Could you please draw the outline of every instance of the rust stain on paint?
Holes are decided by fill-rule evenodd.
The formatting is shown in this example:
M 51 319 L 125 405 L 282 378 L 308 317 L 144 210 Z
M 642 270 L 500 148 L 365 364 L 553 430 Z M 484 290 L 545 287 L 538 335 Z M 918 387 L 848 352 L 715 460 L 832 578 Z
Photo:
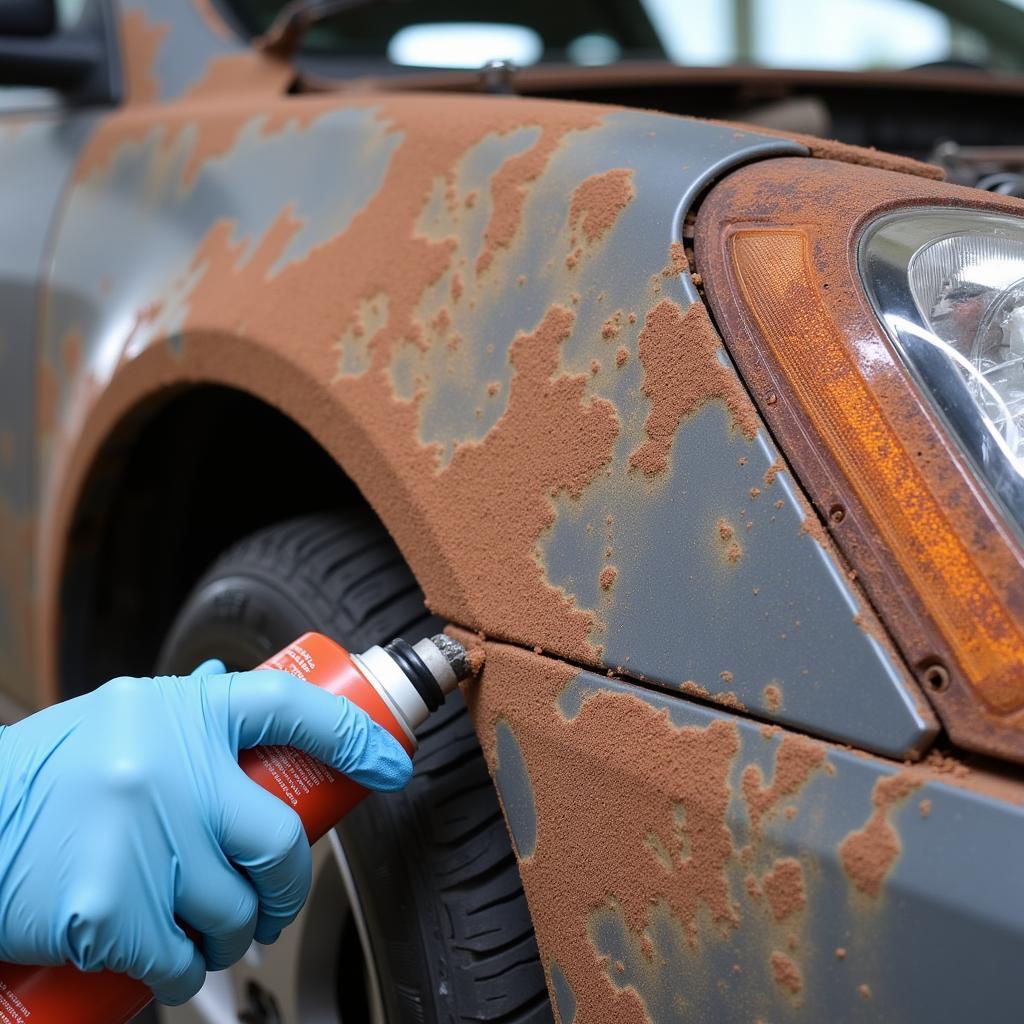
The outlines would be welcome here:
M 585 179 L 573 193 L 569 211 L 569 223 L 573 231 L 578 231 L 589 246 L 602 240 L 615 224 L 619 216 L 634 197 L 633 170 L 619 167 Z M 576 245 L 576 234 L 570 244 Z
M 821 744 L 801 736 L 786 734 L 777 747 L 771 783 L 766 785 L 760 766 L 756 764 L 747 765 L 742 774 L 742 791 L 747 806 L 752 832 L 759 836 L 763 822 L 774 810 L 781 800 L 798 792 L 814 772 L 824 768 L 826 761 L 826 748 Z
M 644 428 L 648 440 L 630 454 L 630 467 L 649 475 L 658 475 L 666 469 L 673 440 L 681 423 L 711 401 L 720 400 L 729 411 L 734 425 L 750 440 L 757 432 L 757 415 L 735 372 L 720 363 L 718 358 L 721 342 L 702 303 L 696 301 L 683 313 L 678 304 L 667 298 L 661 300 L 648 312 L 638 340 L 639 357 L 644 369 L 643 392 L 651 402 Z
M 542 128 L 540 138 L 525 152 L 508 158 L 493 176 L 491 183 L 492 212 L 484 234 L 484 244 L 476 262 L 475 269 L 478 276 L 490 267 L 498 249 L 507 249 L 512 243 L 519 229 L 528 186 L 544 173 L 551 157 L 566 134 L 570 131 L 579 128 L 586 115 L 573 121 L 549 120 Z
M 623 326 L 624 322 L 624 315 L 623 310 L 619 309 L 606 319 L 602 326 L 601 333 L 604 340 L 609 341 L 615 338 Z
M 188 158 L 181 171 L 180 186 L 186 190 L 206 162 L 229 152 L 247 123 L 230 106 L 233 95 L 247 102 L 254 96 L 270 96 L 283 93 L 295 74 L 289 65 L 247 50 L 210 60 L 201 78 L 177 99 L 141 114 L 129 111 L 103 120 L 84 147 L 75 170 L 75 181 L 82 182 L 108 169 L 119 149 L 129 143 L 140 144 L 155 130 L 160 130 L 160 150 L 166 154 L 175 148 L 190 128 L 194 133 Z M 158 87 L 149 64 L 142 63 L 147 51 L 137 45 L 128 74 L 138 81 L 129 84 L 129 94 L 133 102 L 149 102 L 156 99 Z M 280 130 L 298 115 L 265 118 L 261 131 L 268 137 Z M 154 60 L 160 38 L 156 34 L 156 27 L 147 30 L 156 43 L 150 47 Z M 222 110 L 202 109 L 216 101 Z M 123 26 L 135 13 L 131 12 L 122 21 Z M 135 27 L 136 35 L 144 29 Z
M 794 996 L 798 996 L 802 990 L 803 986 L 802 974 L 798 965 L 788 954 L 778 951 L 773 951 L 770 957 L 770 963 L 774 979 L 779 986 Z
M 486 664 L 478 684 L 466 688 L 466 698 L 492 772 L 494 767 L 494 725 L 500 718 L 509 722 L 519 738 L 534 790 L 537 815 L 537 841 L 533 855 L 519 864 L 545 965 L 557 962 L 577 998 L 577 1021 L 601 1024 L 643 1019 L 645 1010 L 637 992 L 616 987 L 592 942 L 587 925 L 593 912 L 611 907 L 622 914 L 626 927 L 653 951 L 648 930 L 652 908 L 662 900 L 691 942 L 701 942 L 699 920 L 706 914 L 716 929 L 729 933 L 740 921 L 725 870 L 735 853 L 726 817 L 730 794 L 729 774 L 740 743 L 735 724 L 721 719 L 704 728 L 674 726 L 667 713 L 633 696 L 601 690 L 585 693 L 575 715 L 567 721 L 558 710 L 558 696 L 578 675 L 574 667 L 504 645 L 489 645 Z
M 483 625 L 519 642 L 545 636 L 545 644 L 574 660 L 596 665 L 600 653 L 591 640 L 595 617 L 549 581 L 539 555 L 538 539 L 554 520 L 556 495 L 579 496 L 612 459 L 620 420 L 611 402 L 590 395 L 588 379 L 561 369 L 561 347 L 575 328 L 574 311 L 555 302 L 519 335 L 494 339 L 507 348 L 510 371 L 503 412 L 482 438 L 456 443 L 446 465 L 439 445 L 421 441 L 422 389 L 407 400 L 396 395 L 391 362 L 399 351 L 426 338 L 420 303 L 431 287 L 459 292 L 454 275 L 474 262 L 457 237 L 429 238 L 416 227 L 439 182 L 455 181 L 461 160 L 485 139 L 538 128 L 541 136 L 521 161 L 503 164 L 492 179 L 491 248 L 512 243 L 530 184 L 542 173 L 559 139 L 600 126 L 605 109 L 523 100 L 509 106 L 478 97 L 373 97 L 349 99 L 346 107 L 369 110 L 399 140 L 377 190 L 340 233 L 321 242 L 300 261 L 281 261 L 300 224 L 286 205 L 262 236 L 239 238 L 237 224 L 215 220 L 194 252 L 187 293 L 174 313 L 182 318 L 175 346 L 149 345 L 118 364 L 98 403 L 79 389 L 76 399 L 77 436 L 56 446 L 48 477 L 56 491 L 45 533 L 55 541 L 44 557 L 47 593 L 54 595 L 67 523 L 91 458 L 114 423 L 143 395 L 181 378 L 215 380 L 267 398 L 290 412 L 348 472 L 386 521 L 424 586 L 431 606 L 454 620 Z M 336 97 L 262 97 L 243 99 L 204 103 L 201 117 L 211 125 L 204 159 L 230 145 L 257 113 L 269 123 L 310 122 L 339 109 Z M 79 181 L 107 165 L 115 152 L 154 121 L 126 111 L 107 118 L 84 151 L 77 173 Z M 339 338 L 355 327 L 364 303 L 387 299 L 387 320 L 371 333 L 364 320 L 365 357 L 355 373 L 339 373 Z M 201 110 L 195 99 L 166 105 L 158 123 L 174 132 Z M 49 640 L 40 640 L 38 653 L 49 667 Z M 48 600 L 48 636 L 55 627 L 52 601 Z M 432 130 L 437 116 L 445 116 L 446 132 Z
M 880 779 L 875 784 L 872 796 L 873 812 L 863 827 L 847 835 L 839 845 L 840 860 L 847 875 L 854 886 L 869 897 L 876 898 L 880 895 L 885 878 L 893 866 L 902 848 L 898 834 L 891 824 L 890 812 L 920 786 L 922 781 L 919 773 L 906 771 Z
M 806 899 L 803 868 L 799 861 L 793 858 L 777 859 L 763 880 L 763 890 L 775 920 L 780 922 L 802 910 L 806 904 Z
M 120 19 L 123 59 L 123 72 L 126 104 L 151 104 L 158 100 L 160 87 L 153 69 L 162 44 L 171 29 L 168 23 L 152 23 L 142 11 L 128 11 Z
M 601 571 L 599 577 L 599 583 L 602 590 L 609 591 L 616 581 L 618 574 L 617 568 L 613 566 L 605 566 Z

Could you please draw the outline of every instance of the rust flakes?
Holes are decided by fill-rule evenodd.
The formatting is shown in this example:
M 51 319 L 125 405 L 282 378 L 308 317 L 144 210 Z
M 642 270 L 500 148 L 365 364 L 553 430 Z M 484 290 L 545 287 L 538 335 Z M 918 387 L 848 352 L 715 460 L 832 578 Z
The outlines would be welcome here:
M 755 902 L 760 902 L 763 897 L 763 891 L 761 885 L 756 876 L 752 873 L 748 873 L 744 879 L 744 884 L 748 897 Z
M 602 326 L 601 331 L 602 338 L 607 341 L 614 339 L 623 327 L 624 315 L 623 311 L 619 309 L 606 319 Z
M 617 350 L 615 356 L 615 363 L 616 367 L 621 368 L 627 362 L 629 354 L 628 349 L 624 346 L 620 346 Z
M 782 695 L 781 688 L 776 684 L 769 684 L 764 687 L 763 694 L 767 709 L 771 712 L 776 712 L 782 707 Z
M 766 470 L 763 477 L 763 482 L 766 489 L 773 485 L 778 474 L 783 471 L 785 467 L 780 457 L 777 457 Z
M 789 955 L 780 951 L 772 951 L 770 958 L 770 964 L 775 982 L 793 996 L 798 996 L 802 990 L 803 986 L 802 974 L 798 965 Z
M 688 255 L 682 243 L 675 241 L 669 245 L 668 261 L 662 272 L 662 277 L 676 276 L 688 273 L 690 265 Z
M 716 535 L 720 552 L 725 561 L 734 566 L 741 560 L 743 551 L 735 535 L 735 529 L 728 520 L 721 518 L 716 522 Z
M 732 691 L 722 691 L 712 692 L 707 688 L 691 680 L 680 683 L 678 689 L 682 692 L 736 711 L 747 711 L 746 705 Z
M 154 103 L 159 99 L 160 87 L 154 69 L 157 56 L 170 27 L 167 22 L 151 22 L 143 11 L 127 11 L 120 19 L 120 28 L 124 66 L 123 73 L 126 104 L 143 104 Z
M 648 312 L 638 340 L 639 357 L 644 370 L 643 393 L 651 401 L 644 427 L 647 441 L 632 452 L 629 461 L 630 469 L 638 469 L 647 475 L 657 475 L 665 470 L 675 434 L 682 422 L 711 401 L 721 401 L 729 411 L 734 425 L 751 441 L 757 433 L 757 415 L 736 374 L 717 360 L 721 342 L 702 303 L 696 301 L 685 312 L 671 299 L 662 299 Z
M 778 744 L 771 783 L 766 786 L 761 767 L 756 764 L 747 765 L 742 774 L 741 782 L 752 833 L 759 836 L 764 820 L 770 815 L 781 800 L 798 792 L 813 774 L 826 766 L 826 749 L 822 744 L 799 735 L 786 734 Z
M 586 178 L 574 191 L 570 204 L 569 215 L 569 225 L 574 232 L 579 231 L 588 245 L 593 245 L 602 240 L 615 224 L 619 216 L 634 197 L 633 174 L 632 169 L 618 168 Z M 576 245 L 575 237 L 572 246 Z
M 544 963 L 558 962 L 577 999 L 577 1020 L 601 1024 L 643 1019 L 644 1007 L 637 992 L 613 985 L 592 941 L 589 928 L 593 912 L 614 908 L 637 939 L 647 934 L 653 906 L 664 904 L 692 943 L 699 941 L 698 922 L 706 914 L 716 927 L 729 930 L 739 924 L 725 869 L 735 853 L 726 817 L 730 796 L 729 775 L 740 744 L 735 724 L 721 719 L 704 728 L 675 726 L 665 711 L 631 695 L 601 691 L 587 692 L 576 715 L 567 721 L 558 711 L 558 696 L 577 674 L 573 667 L 513 647 L 489 644 L 486 666 L 478 684 L 465 688 L 469 709 L 492 771 L 494 766 L 494 722 L 505 718 L 520 739 L 535 795 L 538 828 L 534 854 L 519 865 Z
M 795 858 L 783 858 L 775 861 L 772 867 L 764 877 L 762 887 L 775 921 L 780 922 L 801 911 L 806 906 L 806 899 L 803 867 Z
M 839 845 L 840 860 L 850 881 L 859 891 L 872 898 L 880 896 L 885 878 L 893 866 L 902 848 L 898 834 L 890 822 L 890 812 L 922 784 L 919 774 L 903 771 L 898 774 L 878 779 L 872 791 L 873 812 L 864 826 L 846 836 Z
M 544 172 L 551 157 L 566 134 L 581 127 L 587 127 L 587 115 L 583 114 L 571 120 L 548 119 L 541 126 L 541 135 L 527 151 L 507 158 L 491 179 L 492 212 L 484 232 L 482 248 L 475 265 L 476 275 L 481 275 L 491 266 L 498 250 L 510 247 L 520 227 L 528 186 Z
M 607 591 L 611 590 L 618 576 L 618 571 L 616 567 L 609 565 L 602 568 L 599 577 L 599 583 L 602 590 Z

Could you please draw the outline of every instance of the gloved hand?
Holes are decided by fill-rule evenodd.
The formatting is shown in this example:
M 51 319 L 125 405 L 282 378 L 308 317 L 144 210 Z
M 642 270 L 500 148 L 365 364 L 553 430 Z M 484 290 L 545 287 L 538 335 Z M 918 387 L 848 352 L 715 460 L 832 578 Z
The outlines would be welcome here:
M 311 853 L 296 812 L 245 776 L 236 761 L 240 749 L 265 744 L 289 745 L 304 750 L 370 789 L 400 789 L 411 777 L 411 763 L 403 748 L 356 705 L 278 670 L 226 674 L 223 663 L 210 660 L 188 677 L 118 678 L 88 694 L 50 707 L 0 732 L 0 960 L 47 966 L 71 961 L 82 970 L 113 969 L 144 981 L 162 1003 L 180 1004 L 199 991 L 206 971 L 223 969 L 240 958 L 253 940 L 270 943 L 301 909 L 311 882 Z M 184 934 L 175 917 L 202 934 L 201 950 Z

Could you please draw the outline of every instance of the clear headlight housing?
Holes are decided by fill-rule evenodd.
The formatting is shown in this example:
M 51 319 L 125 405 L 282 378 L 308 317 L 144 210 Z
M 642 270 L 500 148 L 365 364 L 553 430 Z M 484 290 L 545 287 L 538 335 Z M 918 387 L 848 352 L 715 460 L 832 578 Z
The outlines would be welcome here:
M 1024 219 L 967 210 L 919 209 L 888 215 L 874 222 L 863 235 L 859 251 L 859 268 L 868 296 L 898 351 L 964 450 L 979 476 L 1020 533 L 1024 534 Z

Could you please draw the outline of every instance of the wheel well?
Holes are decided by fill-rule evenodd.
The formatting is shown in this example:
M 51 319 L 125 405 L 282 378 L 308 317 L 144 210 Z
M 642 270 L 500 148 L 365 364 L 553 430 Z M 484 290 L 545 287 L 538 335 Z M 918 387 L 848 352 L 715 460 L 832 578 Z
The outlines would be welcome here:
M 151 673 L 164 636 L 187 593 L 208 565 L 231 544 L 257 529 L 283 519 L 363 499 L 333 459 L 285 414 L 243 392 L 221 386 L 203 385 L 178 390 L 146 402 L 128 415 L 104 446 L 91 468 L 69 531 L 59 598 L 59 685 L 63 698 L 84 692 L 115 675 Z

